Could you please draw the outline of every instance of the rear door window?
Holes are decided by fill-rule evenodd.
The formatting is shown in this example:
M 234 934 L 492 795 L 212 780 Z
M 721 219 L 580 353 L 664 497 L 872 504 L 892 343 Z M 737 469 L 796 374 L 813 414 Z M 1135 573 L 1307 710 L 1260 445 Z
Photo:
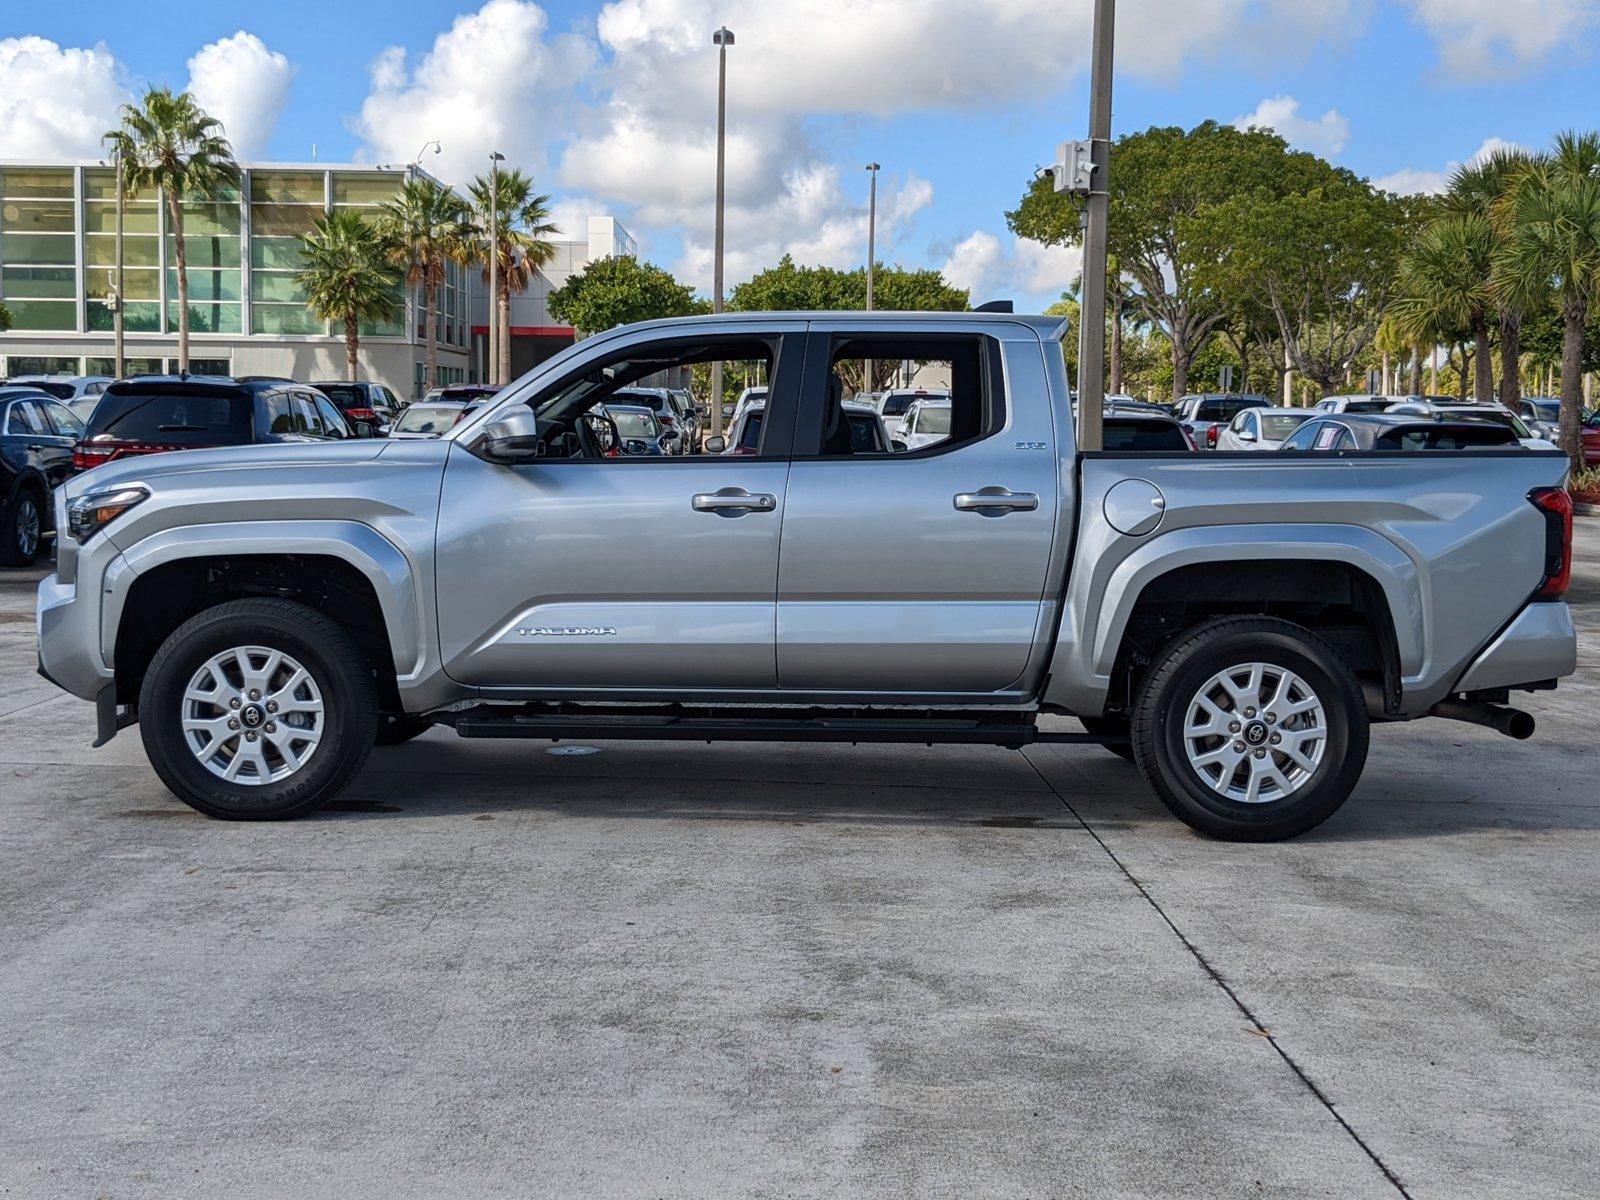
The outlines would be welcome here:
M 27 434 L 32 435 L 44 435 L 49 433 L 44 415 L 38 403 L 31 400 L 18 400 L 11 404 L 5 432 L 15 435 Z
M 306 393 L 292 393 L 292 402 L 296 411 L 297 424 L 303 423 L 303 432 L 310 437 L 322 438 L 327 436 L 325 420 L 318 408 L 313 397 Z

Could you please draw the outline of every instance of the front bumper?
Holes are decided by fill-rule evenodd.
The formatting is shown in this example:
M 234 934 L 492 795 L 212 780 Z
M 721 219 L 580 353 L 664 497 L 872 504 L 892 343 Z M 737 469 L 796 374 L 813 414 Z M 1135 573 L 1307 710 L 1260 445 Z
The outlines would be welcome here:
M 73 695 L 92 700 L 113 680 L 113 672 L 102 659 L 98 593 L 84 594 L 77 584 L 61 582 L 58 574 L 52 574 L 41 581 L 37 592 L 36 625 L 40 673 Z
M 1473 661 L 1452 690 L 1457 693 L 1500 689 L 1553 680 L 1574 673 L 1577 663 L 1577 638 L 1570 610 L 1566 602 L 1540 601 L 1527 604 L 1513 620 Z

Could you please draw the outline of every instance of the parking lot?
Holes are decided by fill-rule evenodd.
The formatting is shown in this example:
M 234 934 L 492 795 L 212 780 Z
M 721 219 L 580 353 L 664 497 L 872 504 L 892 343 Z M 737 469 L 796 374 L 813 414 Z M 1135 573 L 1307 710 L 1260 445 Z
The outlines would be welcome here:
M 1599 1178 L 1600 810 L 1600 520 L 1580 519 L 1574 600 L 1581 624 L 1580 672 L 1557 692 L 1520 700 L 1541 722 L 1532 743 L 1440 721 L 1377 728 L 1365 780 L 1338 816 L 1302 840 L 1264 847 L 1203 841 L 1164 813 L 1129 766 L 1096 747 L 1038 746 L 1024 753 L 967 747 L 603 744 L 592 754 L 540 743 L 460 742 L 446 730 L 379 752 L 345 798 L 311 820 L 273 826 L 212 823 L 172 799 L 146 765 L 136 730 L 93 752 L 92 710 L 33 674 L 32 572 L 0 573 L 0 1191 L 15 1196 L 548 1195 L 660 1196 L 1594 1196 Z

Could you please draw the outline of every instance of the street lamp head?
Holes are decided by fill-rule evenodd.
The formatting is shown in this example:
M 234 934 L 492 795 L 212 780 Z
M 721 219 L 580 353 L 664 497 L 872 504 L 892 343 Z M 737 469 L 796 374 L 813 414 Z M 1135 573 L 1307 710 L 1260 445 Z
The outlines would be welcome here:
M 875 162 L 871 162 L 865 165 L 866 171 L 875 172 L 881 169 L 879 163 Z
M 497 162 L 505 161 L 505 156 L 501 153 L 497 151 L 491 151 L 490 156 L 491 160 Z
M 721 27 L 713 34 L 713 44 L 720 47 L 730 46 L 735 44 L 735 37 L 732 31 L 725 27 Z

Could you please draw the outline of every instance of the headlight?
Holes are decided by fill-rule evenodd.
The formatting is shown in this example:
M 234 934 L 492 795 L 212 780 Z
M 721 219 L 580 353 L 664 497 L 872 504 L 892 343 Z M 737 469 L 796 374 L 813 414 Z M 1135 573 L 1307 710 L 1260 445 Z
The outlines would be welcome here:
M 150 492 L 140 486 L 88 493 L 70 502 L 67 509 L 68 529 L 77 542 L 84 543 L 98 531 L 147 498 Z

